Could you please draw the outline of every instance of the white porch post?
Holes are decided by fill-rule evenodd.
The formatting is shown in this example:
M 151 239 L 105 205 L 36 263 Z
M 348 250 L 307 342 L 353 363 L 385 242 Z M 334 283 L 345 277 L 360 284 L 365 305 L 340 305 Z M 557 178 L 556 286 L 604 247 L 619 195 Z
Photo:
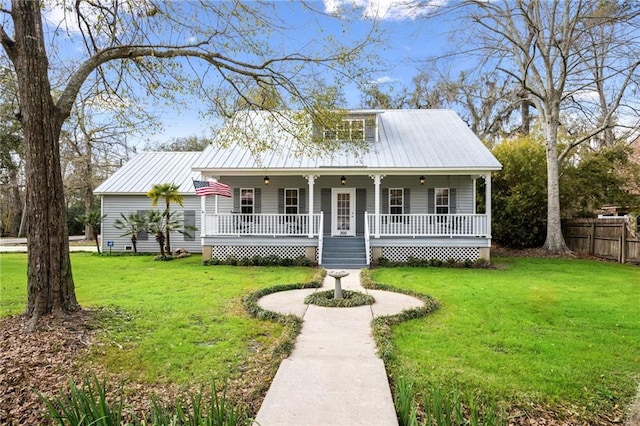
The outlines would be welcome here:
M 375 206 L 374 211 L 375 215 L 374 238 L 380 238 L 380 186 L 381 180 L 386 176 L 382 175 L 370 175 L 374 182 L 374 190 L 375 202 L 374 200 Z
M 206 196 L 202 196 L 200 197 L 201 207 L 201 240 L 202 245 L 204 242 L 203 238 L 206 234 L 206 221 L 205 217 L 206 213 Z
M 477 214 L 477 193 L 476 195 L 477 178 L 474 176 L 472 176 L 472 185 L 473 189 L 472 193 L 473 205 L 473 210 L 472 212 L 474 215 Z
M 308 180 L 308 238 L 314 238 L 313 225 L 314 203 L 314 183 L 318 176 L 316 175 L 307 175 L 303 176 Z
M 487 173 L 485 176 L 485 185 L 486 189 L 485 194 L 486 214 L 487 220 L 487 229 L 488 237 L 491 238 L 491 226 L 492 222 L 491 215 L 491 173 Z

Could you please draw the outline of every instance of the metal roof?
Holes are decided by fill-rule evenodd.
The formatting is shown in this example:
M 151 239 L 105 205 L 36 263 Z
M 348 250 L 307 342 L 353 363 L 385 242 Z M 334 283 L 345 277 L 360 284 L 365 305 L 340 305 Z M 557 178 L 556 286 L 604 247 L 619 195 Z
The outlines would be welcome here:
M 346 149 L 329 154 L 298 155 L 296 151 L 300 146 L 300 140 L 290 131 L 286 131 L 279 123 L 288 118 L 269 112 L 256 112 L 244 114 L 246 118 L 228 122 L 222 130 L 225 140 L 219 140 L 206 148 L 193 164 L 194 170 L 213 173 L 240 174 L 252 171 L 292 171 L 322 169 L 343 169 L 354 168 L 389 172 L 408 170 L 418 170 L 423 172 L 470 171 L 485 171 L 498 170 L 502 167 L 497 160 L 457 114 L 451 110 L 426 110 L 366 110 L 350 111 L 348 115 L 375 115 L 377 119 L 377 137 L 367 150 L 356 152 Z M 245 138 L 253 143 L 264 143 L 272 148 L 262 152 L 252 152 L 243 144 L 234 144 L 234 139 Z
M 109 194 L 145 194 L 154 184 L 165 183 L 173 183 L 178 185 L 180 194 L 194 195 L 194 190 L 191 178 L 197 179 L 200 175 L 191 171 L 192 164 L 202 152 L 143 152 L 134 156 L 111 176 L 96 188 L 94 193 L 98 195 Z

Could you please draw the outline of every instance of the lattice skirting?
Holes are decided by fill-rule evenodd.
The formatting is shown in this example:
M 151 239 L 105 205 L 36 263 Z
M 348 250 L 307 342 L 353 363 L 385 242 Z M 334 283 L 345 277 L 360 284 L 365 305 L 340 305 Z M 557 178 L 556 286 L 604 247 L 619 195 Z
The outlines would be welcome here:
M 263 257 L 275 255 L 284 258 L 294 259 L 302 256 L 306 256 L 306 246 L 212 246 L 212 258 L 217 258 L 223 260 L 232 256 L 238 259 L 249 258 L 256 256 L 261 256 Z M 316 249 L 316 259 L 317 257 L 317 247 Z
M 480 249 L 476 247 L 382 247 L 381 255 L 389 260 L 399 262 L 406 262 L 410 257 L 429 260 L 434 259 L 445 261 L 449 259 L 454 259 L 458 261 L 463 261 L 468 260 L 475 261 L 480 258 Z

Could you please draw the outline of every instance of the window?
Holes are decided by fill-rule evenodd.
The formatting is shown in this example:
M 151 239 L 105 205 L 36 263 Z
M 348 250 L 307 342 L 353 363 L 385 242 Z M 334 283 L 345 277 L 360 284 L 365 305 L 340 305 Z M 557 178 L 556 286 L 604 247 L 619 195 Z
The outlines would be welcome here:
M 137 241 L 148 241 L 148 231 L 145 227 L 145 229 L 141 229 L 136 235 Z M 138 210 L 137 213 L 140 217 L 145 218 L 145 222 L 146 222 L 147 212 L 146 210 Z
M 284 212 L 287 214 L 298 214 L 299 210 L 299 190 L 296 188 L 288 188 L 284 190 Z
M 254 199 L 255 201 L 254 192 L 254 188 L 240 188 L 240 212 L 244 214 L 254 214 Z
M 185 231 L 183 235 L 185 241 L 195 241 L 195 227 L 196 223 L 195 218 L 195 210 L 185 210 L 183 215 Z
M 401 188 L 389 188 L 389 213 L 393 215 L 400 215 L 404 213 L 404 190 Z
M 436 214 L 449 214 L 449 188 L 435 188 L 435 200 Z
M 324 138 L 328 140 L 353 141 L 363 141 L 365 137 L 365 119 L 344 119 L 337 125 L 335 130 L 324 130 Z

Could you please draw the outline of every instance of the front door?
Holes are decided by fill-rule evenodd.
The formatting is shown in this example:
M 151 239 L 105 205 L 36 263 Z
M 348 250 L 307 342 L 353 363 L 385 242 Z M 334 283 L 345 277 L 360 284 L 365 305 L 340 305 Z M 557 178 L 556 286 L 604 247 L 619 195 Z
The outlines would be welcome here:
M 336 236 L 355 236 L 355 188 L 332 188 L 332 230 L 331 235 Z

